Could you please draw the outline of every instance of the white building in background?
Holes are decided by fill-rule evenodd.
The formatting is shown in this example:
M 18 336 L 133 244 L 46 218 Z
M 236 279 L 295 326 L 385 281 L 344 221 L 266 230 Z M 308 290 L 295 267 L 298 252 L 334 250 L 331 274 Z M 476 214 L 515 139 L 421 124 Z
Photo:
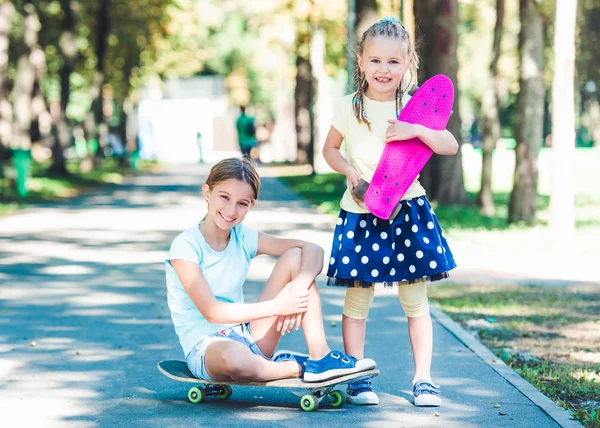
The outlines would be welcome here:
M 223 158 L 239 154 L 235 124 L 237 110 L 229 107 L 223 78 L 219 76 L 203 76 L 184 79 L 175 79 L 164 82 L 163 86 L 149 88 L 145 91 L 138 107 L 138 116 L 140 155 L 143 159 L 153 159 L 175 163 L 195 163 L 201 161 L 214 162 Z
M 235 122 L 239 114 L 238 106 L 229 105 L 224 79 L 220 76 L 201 76 L 182 79 L 175 79 L 164 82 L 161 87 L 157 86 L 146 88 L 138 107 L 138 130 L 141 158 L 176 163 L 216 162 L 224 158 L 240 155 L 235 126 Z M 296 160 L 296 142 L 294 114 L 293 88 L 286 87 L 278 94 L 275 126 L 270 141 L 261 147 L 261 160 L 268 162 L 281 162 Z

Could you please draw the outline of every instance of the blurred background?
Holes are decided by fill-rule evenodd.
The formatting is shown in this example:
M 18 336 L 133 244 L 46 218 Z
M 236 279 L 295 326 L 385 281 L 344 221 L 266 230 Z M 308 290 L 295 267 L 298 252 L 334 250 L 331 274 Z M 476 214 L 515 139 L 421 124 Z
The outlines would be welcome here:
M 420 82 L 439 72 L 454 79 L 458 96 L 449 128 L 464 146 L 455 158 L 433 158 L 421 177 L 431 199 L 446 205 L 469 203 L 470 191 L 487 217 L 496 213 L 493 178 L 501 173 L 501 190 L 512 194 L 506 217 L 509 222 L 535 223 L 538 189 L 549 195 L 555 170 L 571 170 L 572 165 L 599 161 L 600 129 L 599 80 L 600 4 L 598 0 L 567 1 L 465 0 L 295 0 L 143 0 L 132 2 L 121 0 L 3 0 L 0 6 L 0 175 L 4 212 L 24 198 L 51 196 L 57 184 L 76 192 L 70 183 L 74 174 L 82 180 L 112 179 L 104 174 L 139 168 L 143 161 L 184 162 L 213 162 L 240 152 L 236 123 L 242 105 L 254 123 L 252 156 L 261 163 L 307 165 L 307 172 L 328 173 L 320 151 L 329 127 L 335 99 L 353 91 L 348 75 L 354 65 L 356 37 L 381 17 L 395 15 L 403 21 L 415 39 L 421 57 Z M 554 169 L 547 149 L 554 145 L 567 148 L 569 161 Z M 565 121 L 560 140 L 553 139 L 553 114 Z M 553 113 L 553 90 L 560 104 Z M 557 14 L 557 7 L 565 7 L 572 12 Z M 584 172 L 579 182 L 591 182 Z M 52 185 L 43 180 L 58 178 Z

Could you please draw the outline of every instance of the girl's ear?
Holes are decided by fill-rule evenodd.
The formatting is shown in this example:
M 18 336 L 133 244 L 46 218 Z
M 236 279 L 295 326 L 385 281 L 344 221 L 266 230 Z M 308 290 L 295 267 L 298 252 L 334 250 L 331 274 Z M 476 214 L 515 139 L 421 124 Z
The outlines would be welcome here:
M 205 183 L 202 187 L 202 193 L 204 197 L 205 201 L 208 201 L 210 194 L 210 189 L 208 185 L 206 184 Z
M 360 71 L 364 72 L 364 66 L 362 57 L 359 55 L 357 55 L 357 63 L 359 67 Z

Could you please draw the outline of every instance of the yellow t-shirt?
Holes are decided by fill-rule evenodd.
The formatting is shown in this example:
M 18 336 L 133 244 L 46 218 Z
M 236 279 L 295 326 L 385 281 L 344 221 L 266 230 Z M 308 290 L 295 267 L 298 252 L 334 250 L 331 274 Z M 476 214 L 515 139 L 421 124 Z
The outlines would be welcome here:
M 389 126 L 388 119 L 396 119 L 396 112 L 395 101 L 381 102 L 364 97 L 364 106 L 367 117 L 371 123 L 371 129 L 363 122 L 359 123 L 353 111 L 352 100 L 354 93 L 342 98 L 338 104 L 332 120 L 332 124 L 344 138 L 347 161 L 357 170 L 363 180 L 371 182 L 375 171 L 386 144 L 385 139 L 386 131 Z M 352 199 L 350 192 L 347 188 L 340 202 L 341 208 L 348 212 L 357 213 L 368 213 L 369 211 L 362 203 L 358 203 Z M 416 178 L 402 199 L 406 200 L 425 195 L 425 190 Z M 406 94 L 403 99 L 404 106 L 411 97 Z

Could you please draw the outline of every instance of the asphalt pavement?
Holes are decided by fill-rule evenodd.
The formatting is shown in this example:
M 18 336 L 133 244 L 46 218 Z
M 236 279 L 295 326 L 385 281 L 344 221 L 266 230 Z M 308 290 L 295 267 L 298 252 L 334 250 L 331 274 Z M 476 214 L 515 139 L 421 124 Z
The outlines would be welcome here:
M 465 332 L 447 322 L 442 314 L 434 318 L 433 380 L 442 387 L 443 406 L 439 408 L 419 408 L 412 406 L 411 383 L 413 366 L 405 318 L 394 290 L 377 289 L 368 322 L 366 356 L 375 359 L 382 374 L 373 381 L 381 400 L 380 406 L 363 407 L 348 405 L 336 409 L 323 405 L 317 412 L 307 413 L 299 410 L 299 398 L 282 388 L 233 387 L 233 396 L 227 401 L 211 400 L 194 406 L 187 401 L 188 384 L 179 383 L 160 374 L 155 366 L 160 359 L 184 359 L 169 316 L 164 287 L 164 258 L 173 237 L 202 218 L 206 210 L 198 192 L 209 169 L 205 164 L 171 167 L 159 173 L 140 175 L 64 203 L 39 206 L 0 219 L 0 427 L 104 427 L 257 426 L 286 427 L 322 426 L 385 427 L 551 427 L 572 424 L 557 406 L 543 409 L 533 401 L 500 369 L 471 343 Z M 264 176 L 260 201 L 247 217 L 247 226 L 280 236 L 292 236 L 320 243 L 328 253 L 335 219 L 320 213 L 293 194 L 277 178 Z M 333 349 L 342 349 L 341 316 L 345 290 L 326 286 L 324 275 L 319 278 L 328 342 Z M 274 263 L 273 259 L 262 255 L 254 260 L 245 288 L 246 301 L 255 300 Z M 307 350 L 301 331 L 284 336 L 280 348 Z

